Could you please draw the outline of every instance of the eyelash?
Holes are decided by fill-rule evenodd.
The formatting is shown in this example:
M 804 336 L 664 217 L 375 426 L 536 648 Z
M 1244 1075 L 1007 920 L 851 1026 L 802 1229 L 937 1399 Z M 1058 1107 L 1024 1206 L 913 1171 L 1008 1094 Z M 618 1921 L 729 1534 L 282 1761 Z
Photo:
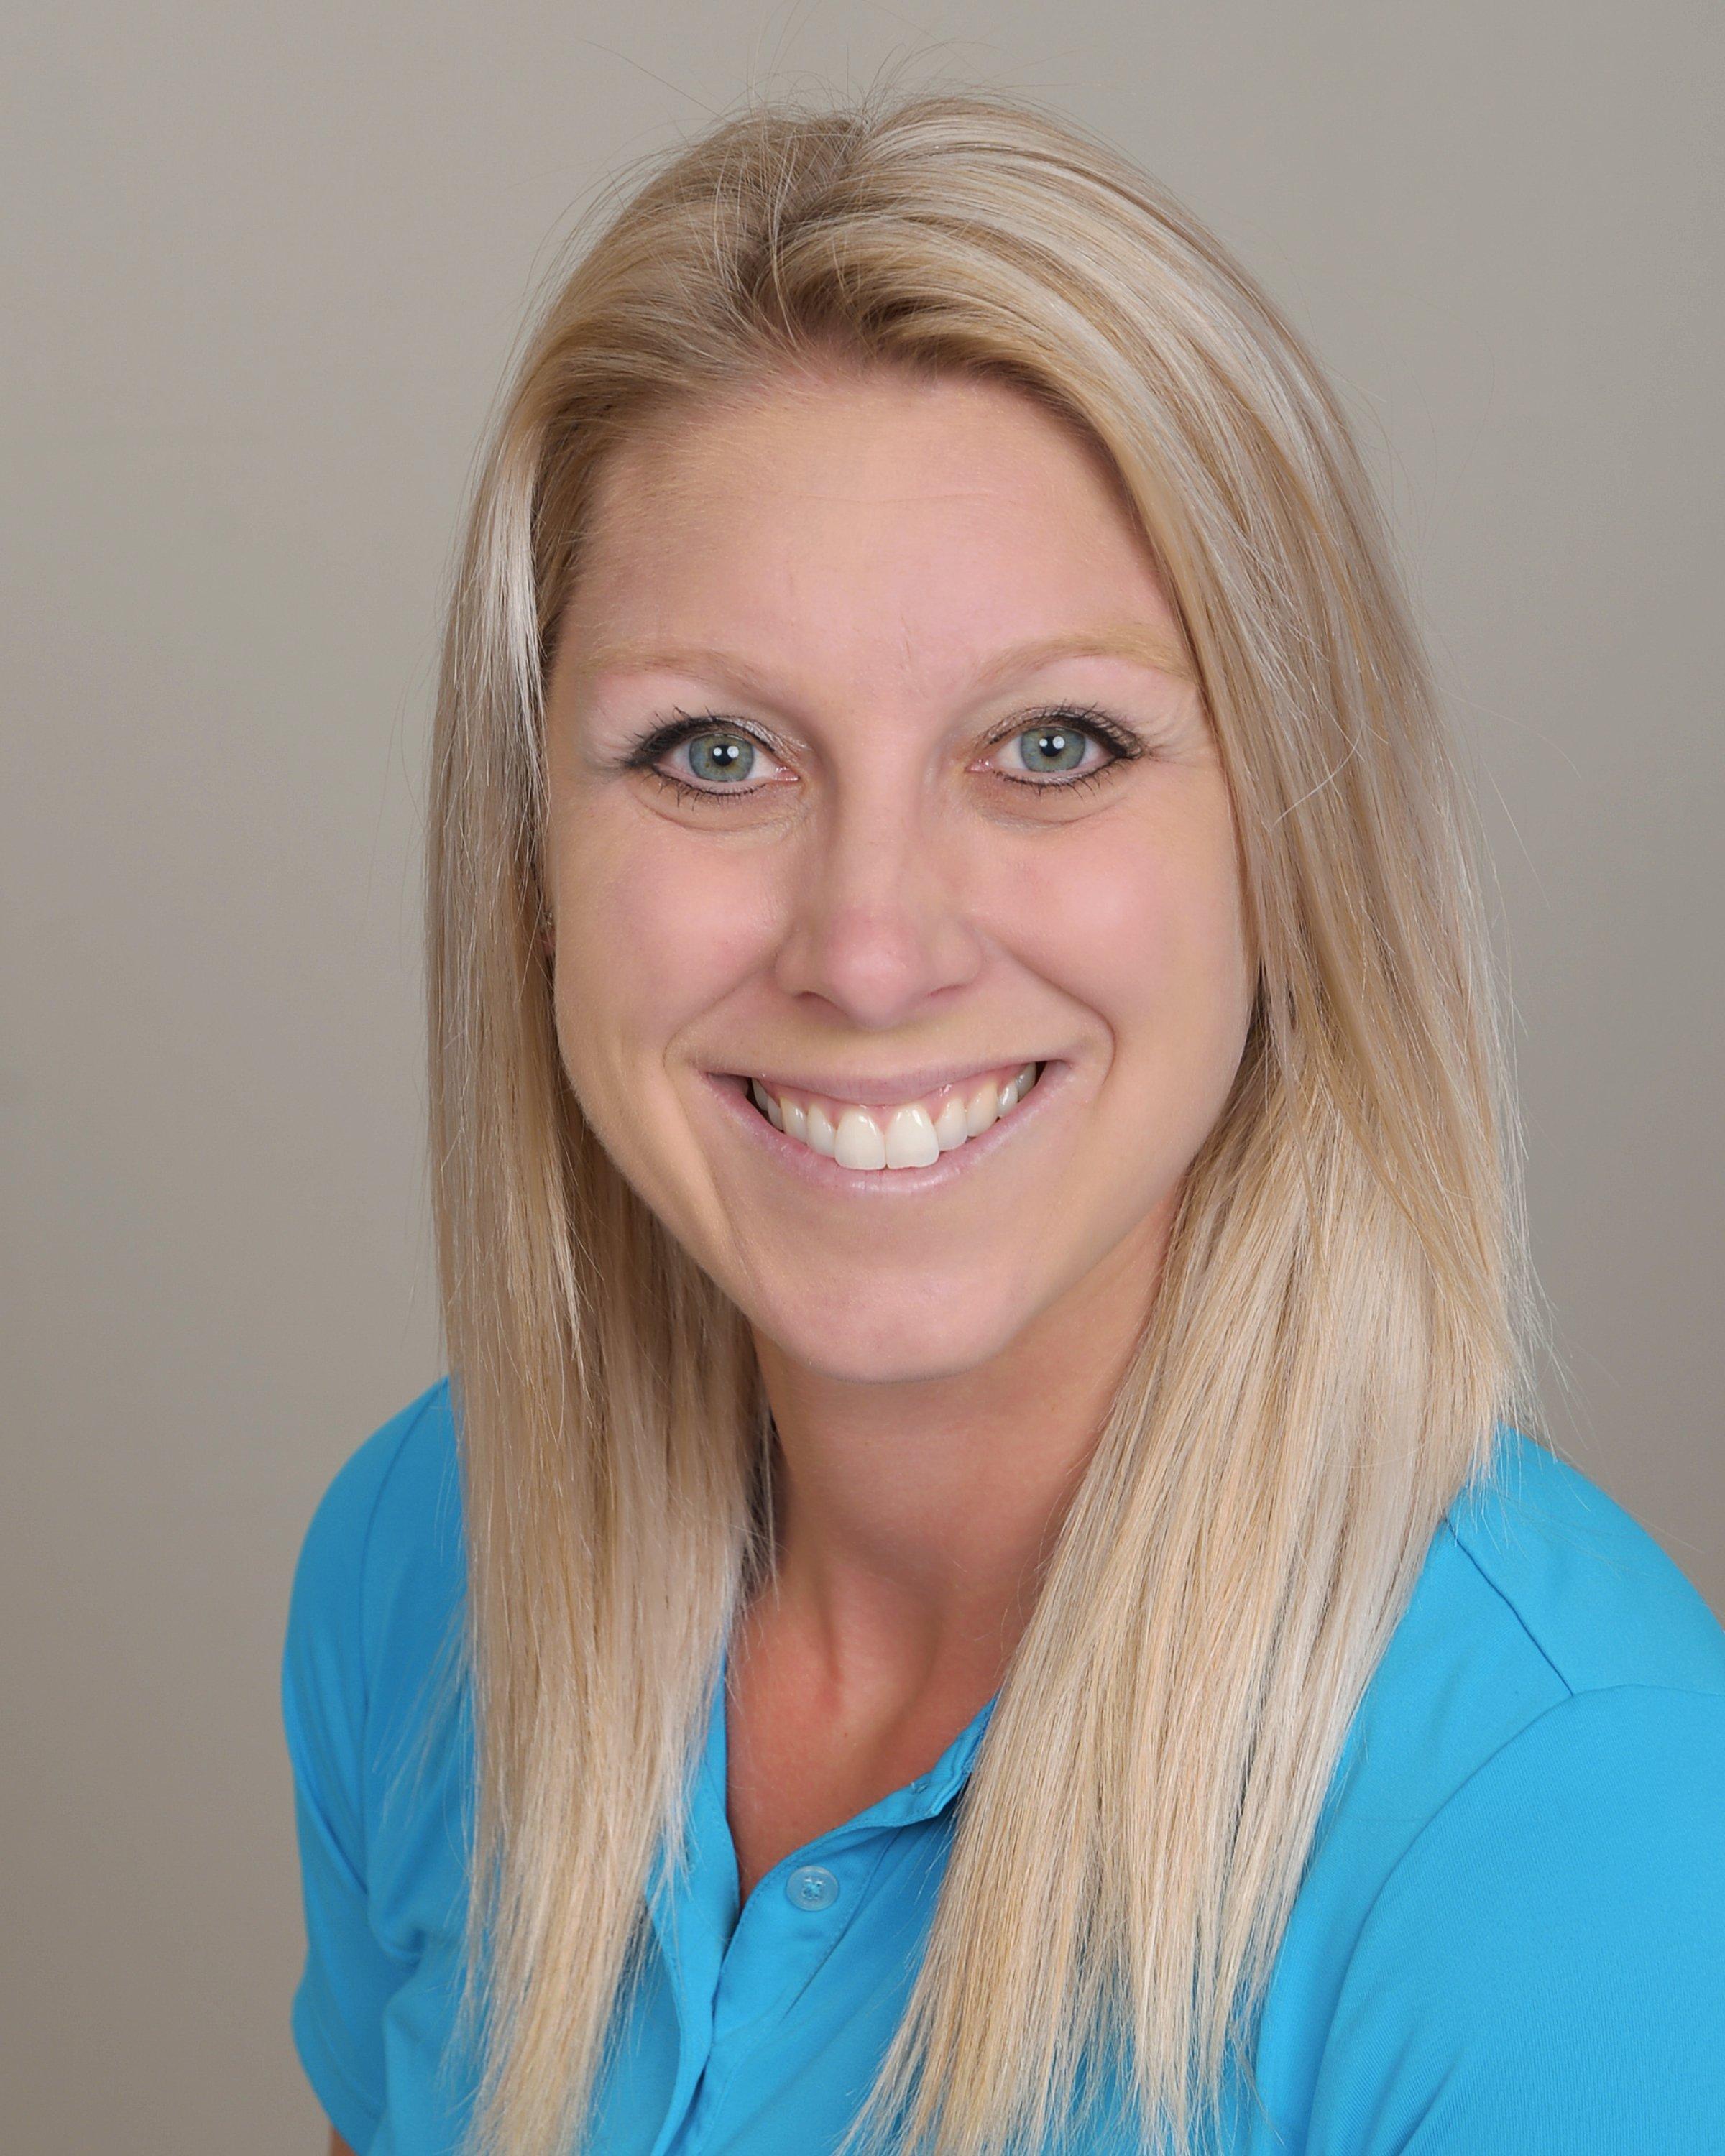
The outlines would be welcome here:
M 1099 783 L 1119 763 L 1132 761 L 1146 752 L 1144 743 L 1121 721 L 1097 706 L 1056 704 L 1023 714 L 990 737 L 985 746 L 989 750 L 1040 727 L 1070 726 L 1086 733 L 1111 752 L 1111 762 L 1070 778 L 1025 778 L 1002 772 L 993 774 L 1008 783 L 1040 793 L 1075 793 Z M 773 743 L 752 726 L 720 713 L 681 713 L 643 738 L 621 759 L 623 768 L 641 771 L 684 798 L 704 802 L 746 797 L 756 788 L 701 786 L 659 768 L 659 760 L 673 749 L 709 732 L 737 733 L 776 755 Z

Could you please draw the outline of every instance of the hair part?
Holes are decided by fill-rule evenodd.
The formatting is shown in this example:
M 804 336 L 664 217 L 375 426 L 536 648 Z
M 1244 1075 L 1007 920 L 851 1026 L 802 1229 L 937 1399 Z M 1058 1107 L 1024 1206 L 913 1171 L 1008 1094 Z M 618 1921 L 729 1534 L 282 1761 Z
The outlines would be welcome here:
M 846 2147 L 980 2156 L 1030 2147 L 1111 2090 L 1135 2106 L 1146 2143 L 1199 2148 L 1229 2057 L 1250 2084 L 1253 2023 L 1347 1730 L 1445 1509 L 1486 1463 L 1497 1422 L 1523 1408 L 1534 1320 L 1507 1045 L 1478 886 L 1479 840 L 1372 490 L 1339 405 L 1288 321 L 1186 208 L 1111 147 L 1022 99 L 937 89 L 821 107 L 757 103 L 657 166 L 564 270 L 533 326 L 483 456 L 450 599 L 434 737 L 427 886 L 431 1175 L 445 1333 L 463 1460 L 469 1573 L 465 1635 L 478 1774 L 464 2027 L 484 2035 L 475 2156 L 547 2156 L 579 2146 L 619 2003 L 643 1966 L 649 1891 L 680 1876 L 688 1781 L 720 1656 L 770 1548 L 768 1425 L 742 1317 L 638 1199 L 587 1126 L 561 1070 L 539 924 L 545 673 L 610 452 L 709 400 L 839 363 L 982 375 L 1016 386 L 1097 445 L 1140 526 L 1183 627 L 1234 798 L 1260 991 L 1233 1092 L 1189 1173 L 1142 1334 L 1059 1537 L 963 1796 L 927 1944 L 901 2021 Z

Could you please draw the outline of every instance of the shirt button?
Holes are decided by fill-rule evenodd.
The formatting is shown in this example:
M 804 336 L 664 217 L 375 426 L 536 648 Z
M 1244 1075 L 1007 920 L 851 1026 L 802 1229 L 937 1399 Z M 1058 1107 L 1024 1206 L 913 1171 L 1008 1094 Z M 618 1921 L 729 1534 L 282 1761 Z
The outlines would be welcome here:
M 815 1912 L 830 1906 L 838 1897 L 839 1884 L 834 1874 L 824 1866 L 811 1865 L 797 1867 L 788 1876 L 785 1889 L 788 1898 L 798 1909 Z

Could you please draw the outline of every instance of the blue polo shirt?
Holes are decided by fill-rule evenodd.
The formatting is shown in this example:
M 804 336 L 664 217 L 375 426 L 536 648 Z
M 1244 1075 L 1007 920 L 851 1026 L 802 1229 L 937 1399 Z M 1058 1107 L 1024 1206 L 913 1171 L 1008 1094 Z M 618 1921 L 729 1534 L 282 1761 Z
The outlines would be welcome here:
M 1258 2101 L 1230 2079 L 1216 2146 L 1226 2156 L 1712 2156 L 1725 2153 L 1725 1633 L 1680 1569 L 1599 1487 L 1529 1436 L 1502 1426 L 1489 1477 L 1452 1505 L 1348 1732 L 1275 1969 L 1253 2058 Z M 471 1804 L 471 1728 L 459 1689 L 453 1714 L 430 1711 L 448 1669 L 462 1578 L 460 1498 L 447 1379 L 377 1430 L 336 1475 L 305 1536 L 286 1627 L 283 1706 L 297 1811 L 308 1950 L 290 2020 L 302 2065 L 330 2119 L 360 2156 L 454 2156 L 477 2066 L 453 2038 Z M 690 1875 L 675 1898 L 652 1876 L 653 1945 L 602 2081 L 593 2156 L 815 2156 L 834 2147 L 870 2084 L 907 1996 L 963 1789 L 994 1703 L 986 1704 L 931 1770 L 778 1862 L 742 1905 L 725 1807 L 723 1670 L 718 1670 L 691 1793 Z M 1105 2107 L 1081 2156 L 1142 2156 L 1132 2136 Z

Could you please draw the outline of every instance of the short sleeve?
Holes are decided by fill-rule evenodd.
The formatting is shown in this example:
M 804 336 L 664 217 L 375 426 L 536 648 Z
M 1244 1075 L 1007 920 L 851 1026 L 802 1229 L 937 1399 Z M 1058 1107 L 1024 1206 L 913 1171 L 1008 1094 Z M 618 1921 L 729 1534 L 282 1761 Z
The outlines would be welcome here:
M 369 1917 L 366 1860 L 367 1685 L 362 1625 L 365 1556 L 377 1495 L 395 1448 L 379 1445 L 380 1433 L 349 1459 L 322 1498 L 304 1538 L 293 1581 L 282 1665 L 282 1704 L 286 1747 L 291 1764 L 307 1953 L 290 2013 L 293 2036 L 305 2073 L 332 2123 L 350 2146 L 364 2156 L 384 2109 L 382 2025 L 385 2005 L 409 1972 L 377 1938 Z
M 1473 1774 L 1422 1830 L 1378 1894 L 1348 1966 L 1319 2066 L 1307 2156 L 1725 2156 L 1725 1695 L 1630 1684 L 1571 1696 L 1547 1711 Z

